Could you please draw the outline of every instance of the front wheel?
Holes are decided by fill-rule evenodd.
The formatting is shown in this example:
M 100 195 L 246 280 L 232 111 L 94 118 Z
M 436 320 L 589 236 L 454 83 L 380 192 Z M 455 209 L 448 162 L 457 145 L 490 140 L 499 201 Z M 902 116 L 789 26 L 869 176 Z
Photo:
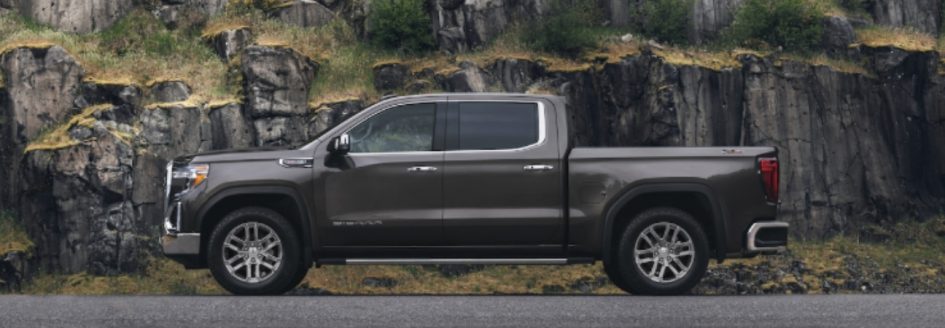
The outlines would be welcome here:
M 709 255 L 709 248 L 707 238 L 700 224 L 689 213 L 673 208 L 653 208 L 645 211 L 636 216 L 626 228 L 621 236 L 614 261 L 616 265 L 611 280 L 623 282 L 617 285 L 632 294 L 655 295 L 675 295 L 687 292 L 699 282 L 706 272 Z
M 301 264 L 301 244 L 290 223 L 278 213 L 267 208 L 255 207 L 247 207 L 233 212 L 224 217 L 212 232 L 208 247 L 208 261 L 211 272 L 219 284 L 231 293 L 241 295 L 262 295 L 281 294 L 296 286 L 307 267 Z

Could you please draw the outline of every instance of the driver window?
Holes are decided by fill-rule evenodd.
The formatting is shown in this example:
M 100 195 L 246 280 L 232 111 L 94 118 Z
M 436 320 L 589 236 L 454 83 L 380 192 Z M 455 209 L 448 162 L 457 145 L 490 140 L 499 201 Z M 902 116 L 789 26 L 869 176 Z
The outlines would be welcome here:
M 351 142 L 350 153 L 404 152 L 413 151 L 431 151 L 433 143 L 436 104 L 432 103 L 411 104 L 387 109 L 363 122 L 348 132 Z

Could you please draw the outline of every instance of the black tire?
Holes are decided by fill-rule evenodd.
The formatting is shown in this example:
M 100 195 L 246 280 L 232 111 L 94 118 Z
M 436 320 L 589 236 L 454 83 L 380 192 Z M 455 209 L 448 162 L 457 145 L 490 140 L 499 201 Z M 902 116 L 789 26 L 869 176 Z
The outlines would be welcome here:
M 615 257 L 611 261 L 612 267 L 608 273 L 618 287 L 632 294 L 649 295 L 676 295 L 686 293 L 700 281 L 705 274 L 708 265 L 709 253 L 709 246 L 707 237 L 701 226 L 691 215 L 686 212 L 675 208 L 662 207 L 647 210 L 634 217 L 620 236 Z M 692 243 L 693 254 L 691 260 L 681 256 L 683 262 L 691 263 L 688 270 L 677 276 L 670 274 L 671 282 L 660 282 L 652 280 L 640 267 L 657 267 L 656 263 L 651 264 L 643 261 L 638 265 L 637 258 L 634 254 L 638 237 L 651 225 L 664 223 L 672 224 L 685 231 Z M 681 266 L 672 264 L 672 268 L 680 271 Z M 660 279 L 666 277 L 656 277 Z
M 207 260 L 211 273 L 219 284 L 228 291 L 237 295 L 273 295 L 282 294 L 296 286 L 310 267 L 301 263 L 302 255 L 301 243 L 290 222 L 277 212 L 266 208 L 258 207 L 246 207 L 232 212 L 223 218 L 214 229 L 207 245 Z M 242 224 L 256 222 L 269 226 L 282 242 L 282 257 L 280 265 L 260 282 L 248 282 L 242 281 L 229 272 L 224 263 L 224 242 L 231 231 Z

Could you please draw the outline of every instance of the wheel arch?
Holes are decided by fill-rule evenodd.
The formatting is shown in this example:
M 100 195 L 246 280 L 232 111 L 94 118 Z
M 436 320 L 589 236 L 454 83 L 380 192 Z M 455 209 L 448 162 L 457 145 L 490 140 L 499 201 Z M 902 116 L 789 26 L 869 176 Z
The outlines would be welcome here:
M 710 246 L 715 249 L 715 259 L 723 259 L 725 255 L 726 230 L 724 209 L 718 201 L 710 187 L 703 183 L 696 181 L 676 181 L 672 182 L 645 182 L 626 187 L 605 210 L 601 250 L 602 254 L 601 259 L 609 264 L 617 237 L 618 229 L 629 223 L 635 215 L 649 208 L 658 207 L 675 207 L 687 212 L 696 217 L 705 230 L 709 238 Z M 708 220 L 703 218 L 709 216 Z
M 216 224 L 228 214 L 237 209 L 252 206 L 264 207 L 275 211 L 290 221 L 298 233 L 302 246 L 303 265 L 311 265 L 313 261 L 312 231 L 309 208 L 296 190 L 285 186 L 250 186 L 248 187 L 232 187 L 221 191 L 212 196 L 198 211 L 198 220 L 197 225 L 202 236 L 208 236 L 201 239 L 200 254 L 201 264 L 205 266 L 207 244 L 209 240 L 209 236 Z

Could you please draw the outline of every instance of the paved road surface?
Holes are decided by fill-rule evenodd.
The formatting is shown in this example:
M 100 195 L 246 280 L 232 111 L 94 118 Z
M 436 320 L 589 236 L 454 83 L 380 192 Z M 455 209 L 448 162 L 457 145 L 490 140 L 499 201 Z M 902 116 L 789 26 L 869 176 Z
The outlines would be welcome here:
M 442 327 L 457 326 L 480 327 L 681 327 L 691 326 L 736 327 L 776 326 L 789 327 L 945 327 L 945 295 L 849 295 L 841 296 L 661 297 L 605 296 L 347 296 L 303 297 L 133 297 L 0 296 L 0 327 L 296 327 Z

